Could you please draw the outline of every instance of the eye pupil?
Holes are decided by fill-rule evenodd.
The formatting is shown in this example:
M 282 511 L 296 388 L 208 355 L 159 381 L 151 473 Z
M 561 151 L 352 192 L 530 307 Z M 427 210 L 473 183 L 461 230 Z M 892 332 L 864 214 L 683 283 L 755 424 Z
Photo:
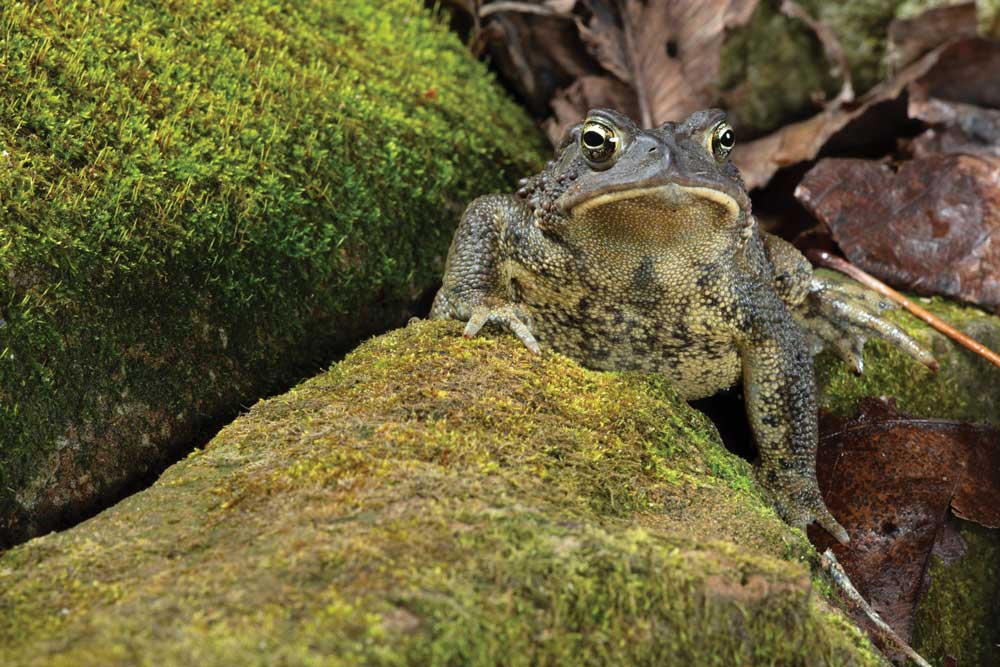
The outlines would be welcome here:
M 727 129 L 720 137 L 720 143 L 722 147 L 728 149 L 733 147 L 735 143 L 735 137 L 734 133 L 731 129 Z
M 587 148 L 594 149 L 599 149 L 605 144 L 605 135 L 602 133 L 595 130 L 589 130 L 583 133 L 583 143 Z

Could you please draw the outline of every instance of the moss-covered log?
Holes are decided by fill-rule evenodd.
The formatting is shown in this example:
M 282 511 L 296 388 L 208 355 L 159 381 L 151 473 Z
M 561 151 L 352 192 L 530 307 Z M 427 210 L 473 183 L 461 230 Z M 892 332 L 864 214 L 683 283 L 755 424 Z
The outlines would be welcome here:
M 530 665 L 878 665 L 866 639 L 813 589 L 807 561 L 815 555 L 800 531 L 789 529 L 757 495 L 748 464 L 723 450 L 713 426 L 655 378 L 588 371 L 557 355 L 533 356 L 511 337 L 463 339 L 455 322 L 420 322 L 365 344 L 332 369 L 285 395 L 261 403 L 220 433 L 209 445 L 168 470 L 155 485 L 69 531 L 35 539 L 0 556 L 0 639 L 7 660 L 19 665 Z
M 174 2 L 91 0 L 68 3 L 10 1 L 0 8 L 0 454 L 0 545 L 49 527 L 61 514 L 76 513 L 164 459 L 167 452 L 256 398 L 312 373 L 335 347 L 405 319 L 405 305 L 437 278 L 460 207 L 477 193 L 508 188 L 515 178 L 539 166 L 541 140 L 536 130 L 440 21 L 415 0 L 285 3 L 272 0 Z

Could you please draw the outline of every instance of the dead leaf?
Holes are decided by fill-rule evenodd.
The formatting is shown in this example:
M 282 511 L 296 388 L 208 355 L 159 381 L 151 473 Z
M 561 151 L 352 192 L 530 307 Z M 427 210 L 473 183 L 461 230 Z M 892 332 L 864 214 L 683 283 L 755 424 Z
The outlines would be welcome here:
M 898 70 L 939 45 L 957 38 L 974 38 L 977 34 L 977 14 L 975 1 L 948 6 L 932 8 L 913 18 L 893 20 L 889 25 L 887 59 L 892 71 Z
M 822 531 L 810 529 L 810 536 L 821 552 L 830 546 L 860 592 L 906 642 L 911 638 L 912 615 L 920 597 L 932 548 L 956 558 L 956 546 L 945 529 L 949 507 L 966 507 L 965 517 L 992 527 L 1000 516 L 1000 431 L 990 426 L 945 420 L 912 418 L 899 414 L 892 403 L 865 398 L 857 417 L 847 420 L 826 414 L 821 416 L 817 476 L 828 507 L 849 532 L 852 542 L 842 547 Z
M 609 107 L 623 112 L 634 118 L 638 116 L 633 93 L 629 87 L 614 77 L 589 75 L 580 77 L 568 88 L 558 91 L 551 101 L 554 116 L 544 123 L 544 127 L 547 135 L 553 145 L 558 145 L 568 127 L 582 120 L 587 110 L 599 107 Z
M 956 101 L 986 107 L 1000 108 L 1000 77 L 995 75 L 1000 69 L 1000 43 L 978 38 L 964 38 L 939 45 L 890 79 L 877 85 L 854 103 L 835 100 L 821 113 L 806 120 L 788 125 L 769 135 L 745 144 L 738 144 L 733 153 L 733 160 L 739 169 L 749 189 L 765 186 L 779 169 L 814 159 L 824 150 L 863 149 L 875 139 L 897 131 L 904 118 L 889 103 L 903 99 L 904 92 L 911 95 Z
M 568 86 L 579 77 L 591 75 L 598 71 L 588 56 L 580 40 L 575 23 L 562 17 L 549 15 L 541 16 L 509 11 L 493 13 L 485 22 L 484 35 L 493 65 L 502 73 L 505 80 L 534 114 L 541 116 L 549 114 L 549 102 L 558 90 Z M 537 44 L 545 44 L 545 48 L 538 48 Z
M 1000 158 L 1000 110 L 986 109 L 972 105 L 946 101 L 932 98 L 926 99 L 915 98 L 911 95 L 908 107 L 909 116 L 933 126 L 917 137 L 905 143 L 904 148 L 912 157 L 921 158 L 940 153 L 982 155 Z
M 1000 159 L 986 156 L 940 155 L 903 162 L 897 169 L 885 162 L 847 159 L 824 159 L 805 175 L 795 193 L 800 202 L 829 227 L 836 242 L 852 263 L 895 287 L 925 294 L 939 294 L 971 302 L 1000 313 Z
M 676 0 L 672 2 L 645 2 L 641 0 L 589 0 L 592 16 L 587 24 L 579 23 L 581 37 L 598 63 L 609 72 L 631 86 L 636 95 L 640 125 L 650 128 L 668 121 L 681 120 L 693 111 L 710 105 L 716 100 L 721 48 L 726 30 L 747 23 L 757 5 L 757 0 Z
M 911 86 L 910 92 L 914 97 L 940 99 L 996 109 L 1000 107 L 1000 65 L 1000 41 L 976 38 L 957 40 L 947 45 L 942 51 L 935 66 Z
M 976 39 L 960 43 L 948 50 L 936 67 L 908 86 L 908 116 L 932 126 L 929 130 L 906 144 L 905 148 L 915 157 L 926 157 L 935 153 L 960 153 L 1000 157 L 1000 110 L 981 106 L 1000 106 L 1000 90 L 995 81 L 995 72 L 1000 70 L 1000 44 Z
M 965 471 L 951 504 L 953 512 L 961 518 L 992 528 L 1000 528 L 1000 434 L 996 430 L 978 426 L 981 446 L 970 445 Z M 992 444 L 988 441 L 992 437 Z

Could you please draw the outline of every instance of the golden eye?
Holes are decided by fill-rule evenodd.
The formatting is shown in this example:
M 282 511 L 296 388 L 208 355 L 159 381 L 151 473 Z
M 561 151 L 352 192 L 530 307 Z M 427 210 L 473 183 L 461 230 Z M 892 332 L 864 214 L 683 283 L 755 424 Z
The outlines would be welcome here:
M 723 121 L 714 128 L 712 135 L 711 146 L 712 152 L 718 161 L 724 161 L 735 145 L 735 134 L 732 128 L 727 122 Z
M 616 132 L 613 128 L 602 122 L 590 120 L 585 123 L 580 136 L 581 147 L 584 157 L 591 162 L 600 163 L 605 162 L 611 158 L 619 148 L 620 142 Z

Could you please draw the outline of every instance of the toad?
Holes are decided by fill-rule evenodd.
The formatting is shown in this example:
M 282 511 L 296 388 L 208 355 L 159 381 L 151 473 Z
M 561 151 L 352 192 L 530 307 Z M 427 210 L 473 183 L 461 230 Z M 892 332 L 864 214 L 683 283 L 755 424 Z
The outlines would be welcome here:
M 430 317 L 466 321 L 465 336 L 475 336 L 486 323 L 509 330 L 531 350 L 553 349 L 593 369 L 662 372 L 687 400 L 698 399 L 742 383 L 748 417 L 760 455 L 757 477 L 782 518 L 799 528 L 815 520 L 843 544 L 849 536 L 826 508 L 816 481 L 815 462 L 818 435 L 812 355 L 827 344 L 860 371 L 864 341 L 872 333 L 891 341 L 924 363 L 934 363 L 929 354 L 880 314 L 888 305 L 859 285 L 836 285 L 814 275 L 811 265 L 790 243 L 760 230 L 740 175 L 729 159 L 736 138 L 722 110 L 698 111 L 684 121 L 644 130 L 619 112 L 598 108 L 567 132 L 554 158 L 540 174 L 524 179 L 516 195 L 488 195 L 472 201 L 462 217 L 449 252 L 442 286 L 435 298 Z

